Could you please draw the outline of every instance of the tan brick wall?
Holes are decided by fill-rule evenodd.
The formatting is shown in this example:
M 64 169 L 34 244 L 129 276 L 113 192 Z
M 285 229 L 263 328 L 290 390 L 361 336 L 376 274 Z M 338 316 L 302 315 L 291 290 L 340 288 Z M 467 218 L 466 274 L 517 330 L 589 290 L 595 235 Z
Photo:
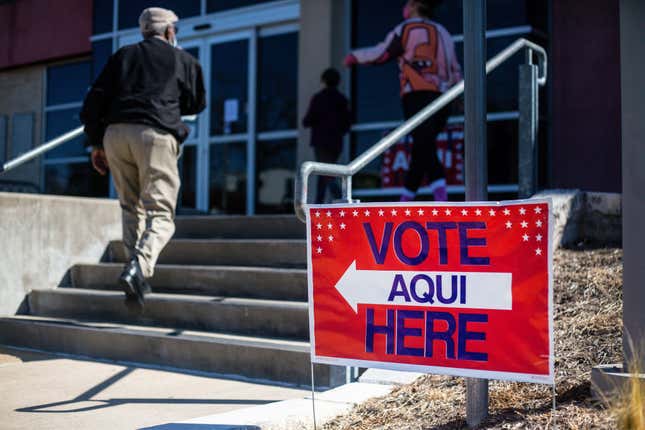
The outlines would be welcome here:
M 7 153 L 10 154 L 12 129 L 12 119 L 14 114 L 25 113 L 33 113 L 35 120 L 32 145 L 37 147 L 41 142 L 43 100 L 45 65 L 31 66 L 0 72 L 0 115 L 4 115 L 8 119 L 7 142 Z M 37 160 L 0 177 L 0 184 L 4 181 L 18 181 L 32 183 L 39 187 L 40 181 L 40 162 Z

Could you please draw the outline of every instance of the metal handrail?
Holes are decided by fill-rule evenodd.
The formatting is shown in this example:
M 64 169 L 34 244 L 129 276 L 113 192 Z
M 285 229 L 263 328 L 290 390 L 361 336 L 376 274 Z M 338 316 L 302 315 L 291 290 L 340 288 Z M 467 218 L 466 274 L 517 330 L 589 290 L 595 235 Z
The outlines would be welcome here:
M 84 126 L 80 126 L 41 145 L 7 162 L 0 166 L 0 175 L 21 165 L 49 151 L 54 149 L 63 144 L 83 134 L 84 130 Z M 186 116 L 182 116 L 182 121 L 195 121 L 198 115 L 188 115 Z
M 296 174 L 294 208 L 296 215 L 301 221 L 306 222 L 304 208 L 307 203 L 308 189 L 308 180 L 310 175 L 315 173 L 320 175 L 342 177 L 343 198 L 349 202 L 352 202 L 351 189 L 351 181 L 352 177 L 391 146 L 408 134 L 431 116 L 439 111 L 464 92 L 464 81 L 461 80 L 422 110 L 405 122 L 347 165 L 332 164 L 308 161 L 302 164 L 298 176 Z M 542 86 L 546 84 L 547 68 L 547 55 L 545 49 L 538 45 L 521 37 L 496 55 L 486 63 L 486 74 L 490 73 L 515 54 L 523 49 L 527 49 L 527 58 L 531 63 L 533 51 L 537 54 L 540 67 L 537 83 Z
M 83 134 L 84 128 L 85 127 L 81 126 L 49 141 L 40 146 L 33 149 L 7 162 L 0 166 L 0 174 L 4 173 L 17 167 L 49 151 L 54 149 L 63 144 Z

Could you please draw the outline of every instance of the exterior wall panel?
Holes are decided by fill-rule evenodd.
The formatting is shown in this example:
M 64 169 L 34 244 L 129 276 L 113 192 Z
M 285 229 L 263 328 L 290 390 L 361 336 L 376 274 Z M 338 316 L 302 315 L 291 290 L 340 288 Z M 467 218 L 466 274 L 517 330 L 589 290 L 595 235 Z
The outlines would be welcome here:
M 588 191 L 621 192 L 620 72 L 620 59 L 618 2 L 609 2 L 602 0 L 590 0 L 583 3 L 573 0 L 558 0 L 553 2 L 551 57 L 552 108 L 551 187 L 562 188 L 580 188 Z
M 0 4 L 0 69 L 70 57 L 89 53 L 91 49 L 89 38 L 92 30 L 92 1 L 86 0 L 21 0 Z

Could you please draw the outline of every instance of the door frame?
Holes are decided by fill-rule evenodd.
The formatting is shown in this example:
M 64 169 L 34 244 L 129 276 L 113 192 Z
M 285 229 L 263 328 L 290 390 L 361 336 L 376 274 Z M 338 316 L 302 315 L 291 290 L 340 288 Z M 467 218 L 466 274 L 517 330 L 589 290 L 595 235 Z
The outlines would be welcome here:
M 203 144 L 204 128 L 204 124 L 207 120 L 208 112 L 206 109 L 198 115 L 198 121 L 197 138 L 192 139 L 189 137 L 183 144 L 184 147 L 195 147 L 196 152 L 195 169 L 196 169 L 195 176 L 195 207 L 190 209 L 202 210 L 201 208 L 204 191 L 203 186 L 200 179 L 203 174 L 203 168 L 200 162 Z M 198 48 L 198 55 L 197 57 L 200 63 L 205 51 L 203 41 L 199 39 L 190 39 L 179 44 L 182 49 L 189 49 Z
M 206 211 L 210 211 L 210 146 L 232 142 L 246 142 L 246 215 L 253 215 L 255 211 L 255 202 L 254 198 L 255 182 L 256 99 L 257 49 L 257 28 L 252 28 L 216 35 L 203 39 L 204 49 L 204 58 L 201 62 L 204 72 L 205 85 L 207 93 L 211 95 L 212 73 L 212 61 L 211 54 L 212 46 L 225 43 L 244 40 L 248 42 L 247 54 L 248 58 L 247 83 L 247 128 L 246 133 L 231 135 L 224 135 L 210 136 L 210 103 L 205 111 L 207 118 L 204 125 L 205 130 L 202 136 L 201 132 L 199 138 L 205 140 L 200 162 L 204 171 L 198 174 L 198 181 L 202 182 L 204 191 L 201 201 L 204 205 L 197 208 Z
M 203 40 L 203 47 L 200 60 L 203 66 L 207 92 L 211 92 L 212 70 L 211 46 L 218 44 L 242 40 L 248 40 L 247 113 L 247 130 L 245 134 L 210 136 L 210 104 L 207 108 L 208 113 L 205 120 L 200 122 L 200 140 L 205 138 L 206 142 L 201 156 L 202 172 L 198 173 L 198 181 L 202 182 L 203 192 L 202 199 L 197 199 L 204 205 L 197 208 L 206 211 L 210 211 L 210 145 L 246 141 L 246 215 L 254 215 L 256 211 L 257 187 L 257 165 L 256 160 L 258 139 L 267 140 L 286 138 L 297 138 L 297 128 L 292 130 L 280 130 L 260 133 L 257 129 L 258 70 L 258 60 L 259 56 L 258 43 L 260 38 L 290 33 L 297 33 L 300 29 L 299 22 L 293 22 L 270 24 L 211 36 Z

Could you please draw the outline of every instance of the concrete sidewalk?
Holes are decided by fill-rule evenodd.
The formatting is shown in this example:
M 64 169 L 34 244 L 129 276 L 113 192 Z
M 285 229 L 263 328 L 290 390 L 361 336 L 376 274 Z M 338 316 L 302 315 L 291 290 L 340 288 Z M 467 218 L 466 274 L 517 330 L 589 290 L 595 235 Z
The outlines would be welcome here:
M 294 399 L 222 413 L 212 415 L 179 422 L 168 423 L 139 430 L 291 430 L 307 430 L 314 429 L 312 399 L 310 394 L 300 399 Z M 337 416 L 348 412 L 356 405 L 371 398 L 387 395 L 394 387 L 390 385 L 357 382 L 344 385 L 315 395 L 316 428 L 321 428 L 323 424 Z
M 112 430 L 141 428 L 164 422 L 177 422 L 200 416 L 222 413 L 288 399 L 302 398 L 309 393 L 305 390 L 246 382 L 208 376 L 114 364 L 5 348 L 0 348 L 0 426 L 3 430 L 32 428 L 45 429 L 108 429 Z

